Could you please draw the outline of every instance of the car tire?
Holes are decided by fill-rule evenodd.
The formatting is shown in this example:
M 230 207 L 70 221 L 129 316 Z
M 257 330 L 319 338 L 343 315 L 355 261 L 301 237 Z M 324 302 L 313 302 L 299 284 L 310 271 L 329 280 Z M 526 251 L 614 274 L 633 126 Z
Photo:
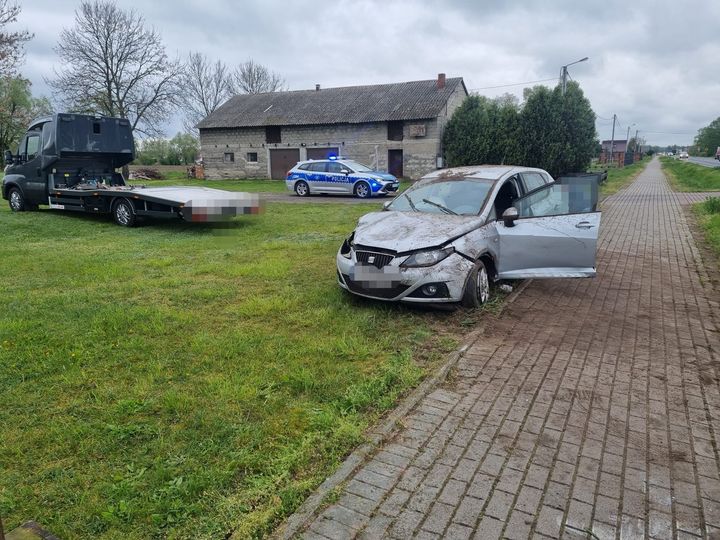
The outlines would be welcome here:
M 359 198 L 365 199 L 370 197 L 372 193 L 369 185 L 365 182 L 358 182 L 354 188 L 354 195 Z
M 136 222 L 136 216 L 134 208 L 131 202 L 126 199 L 119 199 L 113 204 L 112 211 L 113 218 L 116 224 L 126 227 L 133 227 Z
M 10 208 L 13 212 L 22 212 L 28 210 L 28 206 L 20 189 L 16 187 L 10 189 L 8 196 L 8 200 Z
M 302 197 L 306 197 L 310 195 L 310 190 L 308 184 L 304 181 L 298 181 L 295 185 L 294 190 L 297 195 Z
M 482 261 L 478 260 L 468 275 L 465 285 L 465 289 L 461 304 L 467 308 L 478 308 L 487 303 L 490 299 L 490 284 L 489 277 L 486 266 Z

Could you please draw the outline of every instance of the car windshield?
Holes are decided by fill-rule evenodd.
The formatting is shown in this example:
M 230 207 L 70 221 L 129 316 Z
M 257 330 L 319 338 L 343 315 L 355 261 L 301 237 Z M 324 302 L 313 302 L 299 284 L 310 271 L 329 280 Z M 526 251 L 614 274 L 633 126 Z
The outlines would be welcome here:
M 351 168 L 356 172 L 372 172 L 372 169 L 356 162 L 352 161 L 346 161 L 345 164 Z
M 450 179 L 426 183 L 412 187 L 394 199 L 388 206 L 388 210 L 463 215 L 478 215 L 494 183 L 494 180 L 476 179 L 448 180 Z

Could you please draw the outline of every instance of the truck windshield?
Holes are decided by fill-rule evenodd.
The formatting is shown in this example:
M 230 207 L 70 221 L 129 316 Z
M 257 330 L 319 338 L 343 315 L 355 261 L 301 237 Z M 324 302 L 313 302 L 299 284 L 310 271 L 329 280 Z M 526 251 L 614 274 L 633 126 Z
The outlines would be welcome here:
M 465 215 L 477 215 L 481 210 L 494 183 L 494 180 L 476 179 L 464 179 L 462 180 L 452 180 L 436 181 L 415 186 L 409 189 L 402 194 L 397 196 L 388 206 L 388 210 Z

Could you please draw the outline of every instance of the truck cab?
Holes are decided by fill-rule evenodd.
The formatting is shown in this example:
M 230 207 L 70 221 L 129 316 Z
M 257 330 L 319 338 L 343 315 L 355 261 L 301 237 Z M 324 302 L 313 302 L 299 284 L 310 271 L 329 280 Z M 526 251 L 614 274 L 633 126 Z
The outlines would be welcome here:
M 132 161 L 135 155 L 130 123 L 126 119 L 74 114 L 59 113 L 52 116 L 39 119 L 32 123 L 21 140 L 16 155 L 6 150 L 5 157 L 6 165 L 2 188 L 2 197 L 9 200 L 12 210 L 17 211 L 33 209 L 42 204 L 52 205 L 51 192 L 53 188 L 71 188 L 83 183 L 93 183 L 97 185 L 116 186 L 124 185 L 124 180 L 116 170 Z

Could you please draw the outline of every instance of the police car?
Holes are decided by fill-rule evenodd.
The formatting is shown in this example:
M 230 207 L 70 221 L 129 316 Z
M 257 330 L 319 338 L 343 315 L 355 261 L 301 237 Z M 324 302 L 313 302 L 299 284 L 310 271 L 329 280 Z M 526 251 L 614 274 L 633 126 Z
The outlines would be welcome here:
M 397 191 L 399 184 L 398 179 L 393 175 L 373 170 L 352 160 L 332 157 L 328 159 L 301 161 L 287 173 L 286 182 L 288 189 L 303 197 L 312 194 L 351 194 L 361 198 L 368 198 L 374 196 L 383 196 Z

